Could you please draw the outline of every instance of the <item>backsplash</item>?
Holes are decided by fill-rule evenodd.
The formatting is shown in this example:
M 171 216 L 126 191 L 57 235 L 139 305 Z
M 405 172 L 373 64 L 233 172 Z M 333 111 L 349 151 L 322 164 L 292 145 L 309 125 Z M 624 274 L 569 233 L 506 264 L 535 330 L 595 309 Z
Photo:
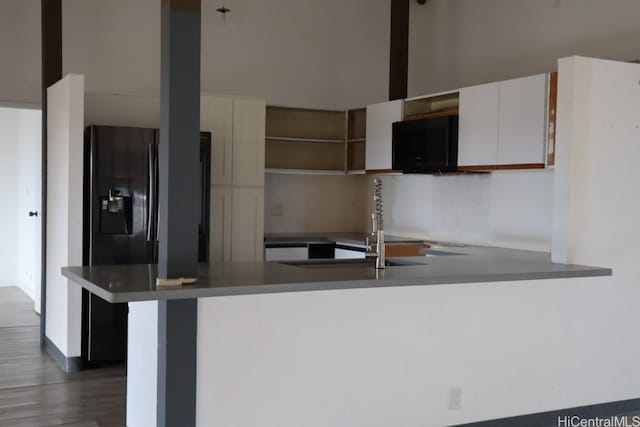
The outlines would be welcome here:
M 553 170 L 534 170 L 530 171 L 502 171 L 484 175 L 458 175 L 444 176 L 418 175 L 384 176 L 385 231 L 393 234 L 447 241 L 481 244 L 549 251 L 551 244 L 553 189 Z M 369 202 L 366 210 L 371 211 L 372 207 Z
M 366 211 L 365 186 L 367 181 L 364 176 L 344 175 L 303 175 L 267 174 L 265 182 L 265 233 L 310 232 L 345 232 L 364 231 L 363 215 Z

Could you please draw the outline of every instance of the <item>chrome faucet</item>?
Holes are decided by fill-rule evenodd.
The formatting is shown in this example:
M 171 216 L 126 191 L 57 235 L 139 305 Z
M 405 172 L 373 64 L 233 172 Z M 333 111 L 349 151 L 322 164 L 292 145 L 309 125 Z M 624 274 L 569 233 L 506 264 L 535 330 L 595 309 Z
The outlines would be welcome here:
M 385 246 L 384 237 L 383 214 L 382 189 L 382 178 L 374 178 L 374 196 L 375 210 L 372 214 L 372 229 L 371 236 L 376 238 L 376 252 L 371 251 L 370 247 L 369 238 L 366 239 L 366 244 L 367 248 L 366 253 L 366 257 L 376 257 L 375 268 L 378 269 L 385 269 Z

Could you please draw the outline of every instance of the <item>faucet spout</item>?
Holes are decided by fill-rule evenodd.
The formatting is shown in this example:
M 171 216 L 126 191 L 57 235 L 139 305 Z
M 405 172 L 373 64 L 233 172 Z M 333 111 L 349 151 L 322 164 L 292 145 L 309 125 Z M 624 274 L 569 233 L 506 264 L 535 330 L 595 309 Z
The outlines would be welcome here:
M 375 256 L 376 260 L 375 265 L 376 269 L 385 269 L 385 243 L 384 238 L 383 215 L 382 190 L 382 179 L 377 177 L 374 181 L 374 197 L 375 211 L 372 215 L 372 231 L 371 236 L 376 238 L 376 252 L 371 252 L 369 244 L 367 242 L 367 256 Z

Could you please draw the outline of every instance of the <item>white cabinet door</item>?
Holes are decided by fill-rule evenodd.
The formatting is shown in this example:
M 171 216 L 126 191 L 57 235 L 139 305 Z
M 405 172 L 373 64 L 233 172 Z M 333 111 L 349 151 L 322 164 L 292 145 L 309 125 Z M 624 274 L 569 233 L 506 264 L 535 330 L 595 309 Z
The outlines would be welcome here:
M 211 185 L 231 185 L 232 181 L 233 139 L 233 98 L 219 96 L 203 95 L 201 98 L 201 122 L 200 126 L 201 130 L 210 132 L 212 133 L 211 168 Z
M 500 82 L 498 148 L 498 164 L 522 164 L 545 163 L 546 102 L 547 96 L 547 74 L 541 74 L 522 78 Z
M 303 260 L 308 260 L 308 247 L 279 247 L 277 248 L 265 248 L 265 261 L 280 261 Z
M 367 106 L 366 113 L 366 170 L 388 170 L 392 169 L 392 124 L 403 119 L 403 100 L 396 100 Z
M 232 207 L 232 190 L 229 188 L 221 188 L 211 187 L 211 198 L 210 207 L 211 215 L 210 238 L 210 246 L 209 259 L 210 263 L 231 262 L 231 241 Z
M 264 186 L 265 148 L 265 128 L 266 106 L 264 101 L 240 98 L 235 98 L 233 112 L 233 186 Z
M 459 123 L 458 166 L 495 165 L 497 161 L 498 139 L 499 83 L 492 83 L 464 88 L 460 90 Z
M 233 191 L 232 203 L 231 246 L 231 260 L 234 262 L 263 261 L 264 239 L 264 188 L 235 188 Z

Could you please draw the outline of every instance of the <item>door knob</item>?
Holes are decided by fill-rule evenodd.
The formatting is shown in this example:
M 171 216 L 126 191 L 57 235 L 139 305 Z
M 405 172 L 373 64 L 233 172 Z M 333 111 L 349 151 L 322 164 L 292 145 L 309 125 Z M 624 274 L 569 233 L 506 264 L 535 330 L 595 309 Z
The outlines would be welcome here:
M 29 216 L 32 217 L 36 216 L 36 217 L 38 216 L 38 212 L 36 211 L 29 211 Z

